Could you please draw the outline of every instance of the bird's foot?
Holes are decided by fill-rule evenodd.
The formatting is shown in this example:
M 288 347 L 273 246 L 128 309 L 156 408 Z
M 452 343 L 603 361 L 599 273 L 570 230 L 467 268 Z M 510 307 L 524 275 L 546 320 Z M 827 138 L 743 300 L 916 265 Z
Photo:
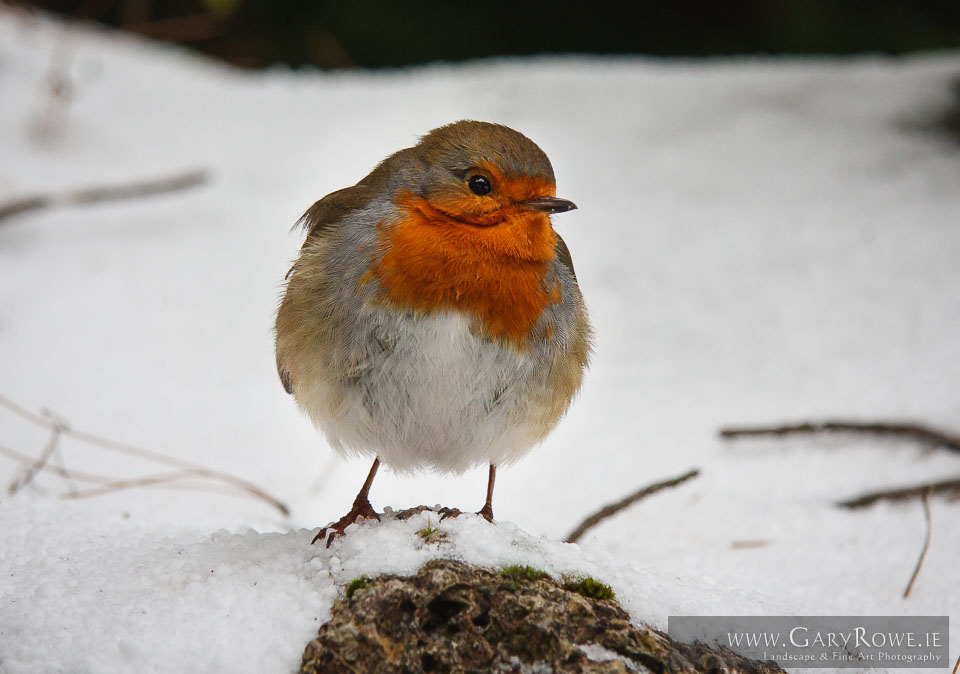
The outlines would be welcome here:
M 368 500 L 358 498 L 354 503 L 352 508 L 346 515 L 336 522 L 321 529 L 314 538 L 311 544 L 313 544 L 327 536 L 326 546 L 328 549 L 337 535 L 344 536 L 346 528 L 360 519 L 366 518 L 380 520 L 380 516 L 372 507 Z
M 453 519 L 457 517 L 463 512 L 456 508 L 443 507 L 437 511 L 441 516 L 440 521 L 447 519 Z
M 488 502 L 481 510 L 476 513 L 485 519 L 488 523 L 493 523 L 493 512 L 492 507 Z
M 458 509 L 445 507 L 438 511 L 441 515 L 440 520 L 457 518 L 463 512 Z M 489 522 L 493 523 L 493 514 L 492 507 L 486 504 L 482 509 L 475 514 L 479 515 Z

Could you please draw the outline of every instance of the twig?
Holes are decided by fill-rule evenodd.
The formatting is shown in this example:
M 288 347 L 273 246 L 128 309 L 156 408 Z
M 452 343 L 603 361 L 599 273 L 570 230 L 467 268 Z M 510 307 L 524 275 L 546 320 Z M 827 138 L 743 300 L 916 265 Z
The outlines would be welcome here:
M 958 656 L 958 658 L 954 668 L 952 674 L 957 674 L 958 670 L 959 667 L 960 669 L 960 656 Z
M 652 484 L 639 490 L 619 501 L 606 506 L 587 518 L 567 536 L 566 542 L 575 543 L 589 530 L 601 522 L 642 499 L 664 489 L 677 486 L 699 475 L 699 469 L 694 469 L 683 475 L 672 479 Z
M 256 485 L 250 482 L 227 473 L 210 469 L 198 464 L 168 456 L 157 452 L 112 440 L 74 429 L 40 415 L 33 413 L 0 394 L 0 406 L 4 407 L 34 424 L 49 429 L 60 428 L 61 434 L 82 442 L 120 453 L 136 456 L 180 469 L 181 477 L 199 477 L 221 482 L 240 490 L 268 503 L 279 510 L 285 516 L 289 515 L 289 508 L 281 501 Z M 67 473 L 45 463 L 41 469 L 48 469 L 65 477 L 84 479 L 80 476 L 94 477 L 93 481 L 105 486 L 116 483 L 123 479 L 105 478 L 71 471 Z M 16 451 L 3 448 L 7 454 Z
M 76 492 L 78 488 L 77 482 L 69 471 L 67 470 L 65 461 L 59 443 L 58 443 L 55 449 L 52 457 L 56 462 L 57 466 L 54 472 L 61 476 L 63 481 L 71 492 Z
M 64 459 L 58 443 L 57 447 L 52 458 L 56 461 L 57 465 L 55 472 L 61 476 L 68 489 L 72 492 L 76 492 L 78 488 L 77 483 L 66 467 Z
M 112 492 L 135 487 L 160 485 L 199 477 L 204 478 L 210 476 L 188 471 L 175 471 L 168 473 L 164 473 L 129 479 L 120 479 L 106 483 L 100 486 L 65 494 L 63 498 L 79 499 L 107 494 Z
M 926 498 L 931 495 L 946 495 L 952 499 L 960 498 L 960 478 L 952 478 L 941 481 L 926 483 L 915 486 L 881 490 L 864 494 L 858 497 L 837 503 L 839 506 L 853 509 L 864 508 L 880 501 L 903 501 L 915 498 Z
M 929 490 L 923 494 L 922 503 L 926 529 L 924 542 L 914 570 L 911 576 L 903 595 L 904 599 L 908 598 L 922 565 L 928 550 L 930 543 L 932 526 L 929 502 Z
M 66 479 L 98 485 L 92 489 L 80 490 L 74 485 L 70 485 L 70 491 L 59 495 L 65 499 L 74 499 L 100 495 L 138 486 L 162 486 L 181 481 L 200 478 L 212 480 L 223 484 L 199 485 L 193 486 L 207 492 L 237 494 L 237 489 L 242 494 L 263 500 L 279 510 L 285 516 L 289 516 L 289 509 L 285 504 L 254 485 L 229 475 L 206 469 L 184 469 L 168 473 L 148 475 L 136 478 L 126 479 L 118 477 L 112 477 L 81 471 L 68 471 L 63 467 L 44 463 L 38 466 L 39 471 L 54 473 Z M 0 455 L 5 455 L 22 464 L 27 465 L 33 461 L 29 456 L 0 444 Z M 181 489 L 189 485 L 179 485 Z
M 54 207 L 123 200 L 150 196 L 197 187 L 207 182 L 209 176 L 205 169 L 198 169 L 164 178 L 146 180 L 111 186 L 97 186 L 58 193 L 33 195 L 12 200 L 0 205 L 0 220 L 22 213 Z
M 89 433 L 75 430 L 60 422 L 63 432 L 74 437 L 79 441 L 101 446 L 107 449 L 134 455 L 168 465 L 184 468 L 195 468 L 204 469 L 204 467 L 194 463 L 157 452 L 122 443 Z M 48 418 L 32 412 L 0 394 L 0 405 L 36 425 L 53 430 L 54 423 Z
M 41 455 L 31 464 L 25 468 L 21 475 L 15 478 L 8 487 L 8 495 L 14 495 L 32 482 L 36 474 L 45 468 L 50 458 L 57 448 L 63 428 L 58 422 L 53 422 L 54 426 L 51 430 L 51 435 Z
M 196 464 L 167 456 L 163 454 L 124 443 L 115 441 L 82 431 L 77 431 L 70 429 L 69 434 L 79 441 L 93 444 L 112 451 L 137 456 L 173 466 L 179 466 L 184 473 L 216 480 L 227 483 L 269 503 L 278 509 L 284 516 L 289 515 L 289 508 L 282 502 L 251 482 L 224 472 L 212 470 Z
M 58 495 L 64 499 L 81 498 L 94 495 L 98 491 L 105 493 L 135 486 L 147 486 L 168 487 L 180 490 L 193 490 L 220 494 L 250 496 L 246 491 L 238 492 L 236 488 L 227 484 L 213 483 L 201 483 L 193 484 L 185 481 L 196 479 L 197 476 L 183 471 L 167 474 L 149 475 L 129 480 L 119 477 L 113 477 L 81 471 L 68 471 L 63 467 L 48 463 L 39 468 L 43 472 L 52 473 L 67 479 L 99 486 L 99 489 L 91 489 L 81 492 L 75 485 L 71 485 L 70 492 Z M 29 465 L 32 461 L 31 457 L 0 443 L 0 453 L 25 466 Z
M 883 435 L 903 438 L 935 446 L 941 446 L 954 451 L 960 451 L 960 436 L 918 423 L 904 422 L 859 422 L 843 420 L 828 420 L 820 422 L 806 422 L 767 427 L 730 427 L 721 429 L 719 433 L 722 438 L 730 439 L 751 436 L 782 436 L 800 434 L 812 434 L 834 432 L 845 432 Z
M 41 471 L 55 474 L 66 479 L 74 479 L 81 482 L 96 484 L 107 484 L 122 479 L 80 471 L 73 471 L 67 472 L 65 468 L 47 463 L 40 467 Z M 4 455 L 21 464 L 26 466 L 32 463 L 33 459 L 27 455 L 4 445 L 0 444 L 0 455 Z

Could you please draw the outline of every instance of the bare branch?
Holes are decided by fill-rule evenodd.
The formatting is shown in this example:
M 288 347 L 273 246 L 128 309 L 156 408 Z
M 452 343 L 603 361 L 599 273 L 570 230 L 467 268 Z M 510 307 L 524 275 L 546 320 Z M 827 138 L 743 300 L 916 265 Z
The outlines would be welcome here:
M 76 492 L 78 489 L 77 482 L 71 473 L 67 470 L 64 458 L 59 443 L 58 443 L 55 449 L 52 457 L 56 462 L 56 467 L 53 472 L 58 474 L 71 492 Z
M 778 436 L 839 432 L 858 433 L 895 437 L 919 442 L 927 445 L 946 448 L 955 451 L 960 451 L 960 436 L 933 428 L 924 424 L 909 422 L 860 422 L 844 420 L 829 420 L 818 422 L 806 422 L 766 427 L 730 427 L 721 429 L 719 433 L 722 438 L 729 439 L 753 436 Z
M 175 471 L 168 473 L 163 473 L 135 478 L 114 480 L 99 486 L 62 495 L 63 498 L 77 499 L 108 494 L 113 492 L 136 487 L 149 486 L 155 486 L 177 482 L 185 480 L 194 479 L 198 476 L 186 471 Z M 234 491 L 227 491 L 219 490 L 219 493 L 237 493 Z
M 72 471 L 68 472 L 65 468 L 47 463 L 40 467 L 41 471 L 55 474 L 65 479 L 72 479 L 82 482 L 97 484 L 106 484 L 120 480 L 123 478 L 100 475 L 81 471 Z M 32 457 L 4 445 L 0 445 L 0 454 L 8 457 L 24 466 L 30 466 L 33 462 Z
M 699 475 L 699 469 L 694 469 L 685 474 L 675 478 L 650 485 L 639 490 L 619 501 L 606 506 L 587 518 L 567 536 L 566 542 L 575 543 L 589 530 L 601 522 L 642 499 L 664 489 L 677 486 Z
M 282 502 L 251 482 L 224 472 L 213 470 L 196 464 L 132 445 L 115 441 L 85 432 L 69 429 L 69 434 L 77 440 L 119 453 L 136 456 L 164 464 L 179 467 L 185 473 L 224 482 L 269 503 L 278 509 L 284 516 L 289 515 L 289 508 Z
M 27 196 L 0 204 L 0 220 L 25 212 L 63 206 L 122 200 L 145 197 L 187 189 L 202 185 L 208 181 L 208 171 L 201 169 L 186 172 L 165 178 L 146 180 L 111 186 L 97 186 L 58 193 L 34 195 Z
M 83 498 L 135 486 L 151 486 L 173 488 L 180 490 L 190 490 L 237 496 L 237 495 L 250 496 L 247 492 L 227 484 L 219 483 L 189 483 L 188 480 L 196 480 L 197 476 L 183 470 L 166 474 L 149 475 L 131 479 L 101 475 L 82 471 L 68 471 L 63 467 L 47 463 L 40 467 L 41 472 L 53 473 L 66 479 L 97 485 L 98 487 L 82 491 L 72 484 L 68 493 L 60 494 L 63 499 Z M 26 467 L 33 463 L 32 457 L 0 444 L 0 455 L 6 456 Z
M 908 598 L 917 577 L 919 573 L 928 550 L 930 543 L 932 529 L 931 516 L 929 502 L 929 489 L 923 493 L 922 501 L 925 524 L 925 537 L 921 552 L 913 572 L 903 595 L 904 599 Z
M 960 498 L 960 478 L 952 478 L 941 481 L 926 483 L 915 486 L 881 490 L 864 494 L 858 497 L 837 503 L 838 506 L 854 509 L 867 507 L 881 501 L 899 502 L 917 498 L 925 498 L 935 495 L 944 495 L 951 499 Z
M 22 473 L 12 481 L 8 488 L 8 493 L 12 496 L 31 483 L 37 473 L 44 469 L 50 458 L 57 448 L 63 428 L 58 422 L 52 422 L 55 424 L 51 432 L 51 435 L 41 455 L 33 463 L 26 467 Z
M 277 509 L 285 516 L 289 515 L 289 508 L 281 501 L 253 483 L 230 474 L 210 469 L 198 464 L 168 456 L 158 452 L 119 442 L 74 429 L 61 423 L 31 412 L 0 394 L 0 406 L 4 407 L 33 424 L 53 431 L 59 429 L 61 435 L 71 437 L 75 440 L 120 453 L 139 457 L 158 463 L 178 468 L 181 477 L 199 477 L 223 483 L 266 502 Z M 45 462 L 40 470 L 48 470 L 63 476 L 100 484 L 105 487 L 125 481 L 121 478 L 107 478 L 88 473 L 73 471 L 67 473 Z M 0 453 L 25 457 L 32 462 L 30 458 L 11 449 L 0 447 Z M 139 479 L 152 480 L 154 476 Z

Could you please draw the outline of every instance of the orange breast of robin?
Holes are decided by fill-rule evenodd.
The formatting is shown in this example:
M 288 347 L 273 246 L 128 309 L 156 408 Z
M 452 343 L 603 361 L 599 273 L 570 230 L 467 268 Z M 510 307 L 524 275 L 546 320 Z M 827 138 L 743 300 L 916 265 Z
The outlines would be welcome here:
M 379 239 L 382 257 L 370 273 L 379 281 L 389 303 L 394 307 L 422 313 L 451 310 L 468 313 L 485 336 L 523 347 L 545 307 L 560 301 L 558 287 L 546 288 L 545 279 L 548 264 L 555 256 L 556 235 L 546 214 L 522 207 L 517 201 L 553 193 L 553 186 L 528 178 L 502 181 L 500 204 L 481 203 L 469 194 L 431 200 L 409 193 L 399 194 L 397 201 L 406 216 L 399 222 L 380 226 Z

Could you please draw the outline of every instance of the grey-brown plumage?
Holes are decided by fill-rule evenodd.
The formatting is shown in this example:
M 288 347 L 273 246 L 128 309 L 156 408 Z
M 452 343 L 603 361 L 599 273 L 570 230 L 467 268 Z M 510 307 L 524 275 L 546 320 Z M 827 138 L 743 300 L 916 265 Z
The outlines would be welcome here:
M 277 365 L 282 384 L 340 453 L 378 456 L 368 482 L 381 461 L 401 471 L 429 468 L 459 472 L 477 464 L 501 465 L 517 459 L 543 438 L 560 419 L 580 385 L 589 354 L 590 329 L 569 250 L 550 225 L 549 214 L 576 208 L 572 203 L 553 196 L 554 174 L 547 156 L 529 139 L 508 127 L 469 120 L 441 127 L 424 137 L 418 145 L 392 154 L 356 185 L 329 194 L 309 208 L 300 221 L 308 235 L 291 270 L 276 322 Z M 361 507 L 344 520 L 372 514 L 364 490 Z

